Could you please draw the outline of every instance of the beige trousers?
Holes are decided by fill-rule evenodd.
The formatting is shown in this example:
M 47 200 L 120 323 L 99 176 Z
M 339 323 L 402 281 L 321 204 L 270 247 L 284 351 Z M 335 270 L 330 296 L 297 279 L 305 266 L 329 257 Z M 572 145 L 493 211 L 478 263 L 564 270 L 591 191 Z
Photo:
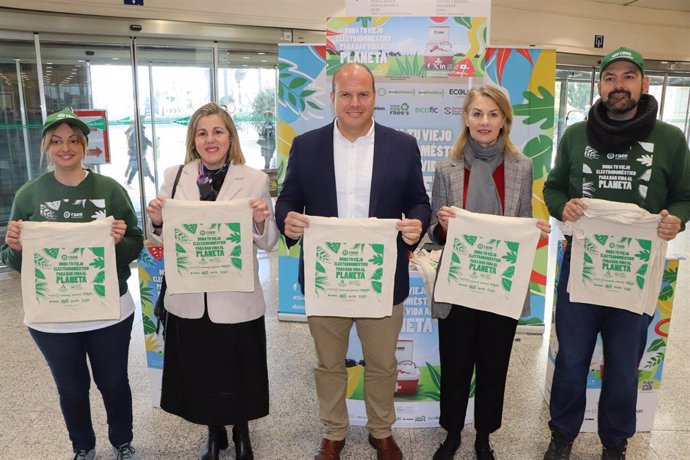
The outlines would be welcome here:
M 366 427 L 374 438 L 384 438 L 392 435 L 391 427 L 396 419 L 394 404 L 394 395 L 397 377 L 397 363 L 395 352 L 399 333 L 402 325 L 403 314 L 402 303 L 393 307 L 392 316 L 377 319 L 361 318 L 322 317 L 312 316 L 308 318 L 309 328 L 314 341 L 319 365 L 314 370 L 320 417 L 325 429 L 324 437 L 333 440 L 341 440 L 346 437 L 349 426 L 349 417 L 346 404 L 347 376 L 345 362 L 351 328 L 354 321 L 362 347 L 365 362 L 364 383 L 365 405 L 368 419 Z

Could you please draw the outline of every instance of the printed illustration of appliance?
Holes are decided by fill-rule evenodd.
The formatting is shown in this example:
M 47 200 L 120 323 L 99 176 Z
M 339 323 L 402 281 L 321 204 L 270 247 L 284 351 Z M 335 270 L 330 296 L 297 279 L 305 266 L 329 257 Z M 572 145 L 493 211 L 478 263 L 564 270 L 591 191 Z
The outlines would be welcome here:
M 453 56 L 454 54 L 452 45 L 449 41 L 449 32 L 450 28 L 447 26 L 429 26 L 427 34 L 427 42 L 425 46 L 424 57 L 424 64 L 428 70 L 435 70 L 448 71 L 452 69 Z
M 402 396 L 413 395 L 417 393 L 419 378 L 419 371 L 413 360 L 413 349 L 414 341 L 409 339 L 399 339 L 397 343 L 396 352 L 396 358 L 398 362 L 398 367 L 397 371 L 398 375 L 396 385 L 395 396 Z

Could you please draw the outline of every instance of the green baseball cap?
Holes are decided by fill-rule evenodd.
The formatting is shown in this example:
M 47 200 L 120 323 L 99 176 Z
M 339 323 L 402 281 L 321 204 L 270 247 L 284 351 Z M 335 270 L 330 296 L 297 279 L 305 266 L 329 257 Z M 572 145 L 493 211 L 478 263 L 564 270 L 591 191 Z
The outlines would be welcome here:
M 600 76 L 604 69 L 613 62 L 622 61 L 627 61 L 636 65 L 641 71 L 643 75 L 645 71 L 644 66 L 644 59 L 639 52 L 630 48 L 620 47 L 606 55 L 601 59 L 600 70 Z
M 87 124 L 83 121 L 69 109 L 66 108 L 58 112 L 53 113 L 47 117 L 43 127 L 42 134 L 43 135 L 53 126 L 60 123 L 67 123 L 79 129 L 84 135 L 88 137 L 90 130 Z

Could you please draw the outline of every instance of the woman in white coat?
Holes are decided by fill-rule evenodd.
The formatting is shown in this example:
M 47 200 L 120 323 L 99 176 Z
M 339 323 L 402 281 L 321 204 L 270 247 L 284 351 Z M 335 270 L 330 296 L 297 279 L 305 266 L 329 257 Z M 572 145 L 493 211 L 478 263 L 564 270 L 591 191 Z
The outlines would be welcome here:
M 219 292 L 176 294 L 166 294 L 165 305 L 169 313 L 166 329 L 165 352 L 161 402 L 162 408 L 191 422 L 208 426 L 209 436 L 207 448 L 200 459 L 218 459 L 219 451 L 229 446 L 225 425 L 233 425 L 233 438 L 237 459 L 253 459 L 247 421 L 267 416 L 269 406 L 265 327 L 264 319 L 265 303 L 258 275 L 258 263 L 255 259 L 254 292 Z M 278 238 L 268 186 L 269 180 L 266 174 L 245 165 L 235 125 L 227 112 L 216 103 L 208 103 L 197 110 L 189 121 L 186 144 L 186 159 L 174 195 L 175 199 L 209 201 L 247 199 L 253 211 L 254 258 L 257 248 L 271 250 Z M 148 204 L 147 209 L 155 238 L 162 239 L 162 209 L 171 193 L 179 165 L 166 170 L 160 195 Z

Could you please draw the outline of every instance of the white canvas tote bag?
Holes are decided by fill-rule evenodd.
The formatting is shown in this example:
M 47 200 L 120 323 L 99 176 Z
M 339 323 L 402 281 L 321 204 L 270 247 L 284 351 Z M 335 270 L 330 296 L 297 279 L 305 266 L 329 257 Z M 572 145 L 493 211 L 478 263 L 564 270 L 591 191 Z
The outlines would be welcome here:
M 120 318 L 119 290 L 114 243 L 111 233 L 113 218 L 109 218 L 86 223 L 36 222 L 22 222 L 21 240 L 23 249 L 21 281 L 24 307 L 26 320 L 31 323 L 56 323 L 104 320 L 116 320 Z
M 243 292 L 252 292 L 254 288 L 254 267 L 252 215 L 249 199 L 211 202 L 167 199 L 163 208 L 164 260 L 167 292 L 171 294 L 232 291 Z
M 571 301 L 623 309 L 639 314 L 653 314 L 660 288 L 667 243 L 656 235 L 660 216 L 652 214 L 633 204 L 594 199 L 583 199 L 587 206 L 584 216 L 574 222 L 569 222 L 562 226 L 565 234 L 573 234 L 570 271 L 568 286 Z
M 349 219 L 309 216 L 309 227 L 305 229 L 303 241 L 305 292 L 305 308 L 307 316 L 326 316 L 376 318 L 392 315 L 394 283 L 397 258 L 397 238 L 396 219 Z
M 478 310 L 486 311 L 517 319 L 521 316 L 527 292 L 540 231 L 536 226 L 536 219 L 499 216 L 470 212 L 453 206 L 456 215 L 455 219 L 450 218 L 444 251 L 435 285 L 434 297 L 436 301 L 459 305 Z

